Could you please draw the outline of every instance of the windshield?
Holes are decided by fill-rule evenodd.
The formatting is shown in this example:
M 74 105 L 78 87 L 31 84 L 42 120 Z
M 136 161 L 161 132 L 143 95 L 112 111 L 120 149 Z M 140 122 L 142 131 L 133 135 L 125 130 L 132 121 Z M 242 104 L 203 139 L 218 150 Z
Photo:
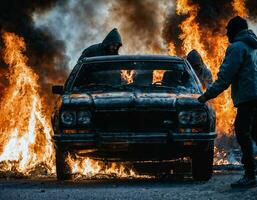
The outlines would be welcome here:
M 79 91 L 85 89 L 98 89 L 103 87 L 112 89 L 115 88 L 131 87 L 132 88 L 138 87 L 142 88 L 149 87 L 156 89 L 162 89 L 171 90 L 177 93 L 200 93 L 199 88 L 196 81 L 191 72 L 187 71 L 188 70 L 185 64 L 181 62 L 154 62 L 152 61 L 144 62 L 120 62 L 98 63 L 86 64 L 82 66 L 77 76 L 74 81 L 72 88 L 73 91 Z

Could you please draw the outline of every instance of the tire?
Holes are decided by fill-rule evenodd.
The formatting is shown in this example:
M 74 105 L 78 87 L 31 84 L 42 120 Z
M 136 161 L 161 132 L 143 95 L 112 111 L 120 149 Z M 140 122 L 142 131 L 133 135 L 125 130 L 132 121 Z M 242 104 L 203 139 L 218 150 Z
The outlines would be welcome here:
M 57 180 L 61 181 L 62 180 L 69 180 L 73 177 L 71 177 L 69 165 L 65 161 L 68 154 L 68 151 L 67 151 L 62 148 L 57 146 L 55 150 L 56 150 L 56 168 Z
M 211 142 L 206 144 L 201 144 L 197 146 L 197 147 L 194 151 L 192 157 L 192 175 L 194 180 L 199 181 L 207 181 L 212 177 L 213 169 L 213 164 L 214 148 L 214 144 L 215 143 Z

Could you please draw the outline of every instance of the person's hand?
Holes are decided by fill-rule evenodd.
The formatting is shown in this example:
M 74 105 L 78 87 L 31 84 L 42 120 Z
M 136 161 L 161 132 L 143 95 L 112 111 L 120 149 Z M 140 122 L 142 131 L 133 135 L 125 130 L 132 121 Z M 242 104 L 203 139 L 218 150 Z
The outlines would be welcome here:
M 198 100 L 200 103 L 204 103 L 209 100 L 207 98 L 204 94 L 202 95 L 199 97 L 198 96 Z

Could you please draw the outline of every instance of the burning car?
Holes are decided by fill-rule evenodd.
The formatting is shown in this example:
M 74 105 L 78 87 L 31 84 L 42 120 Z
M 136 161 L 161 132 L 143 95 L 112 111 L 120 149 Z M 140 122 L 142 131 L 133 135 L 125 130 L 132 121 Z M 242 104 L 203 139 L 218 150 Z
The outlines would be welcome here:
M 78 62 L 72 71 L 64 86 L 52 86 L 53 93 L 60 95 L 57 101 L 52 118 L 54 133 L 53 139 L 55 144 L 56 154 L 56 164 L 57 178 L 61 180 L 70 178 L 69 167 L 66 161 L 67 156 L 71 154 L 109 161 L 129 161 L 133 163 L 148 163 L 155 162 L 159 163 L 170 160 L 187 157 L 191 158 L 191 166 L 193 178 L 197 180 L 209 180 L 212 174 L 212 170 L 215 134 L 215 113 L 209 104 L 200 104 L 196 98 L 202 93 L 200 83 L 192 68 L 186 60 L 178 57 L 164 56 L 125 56 L 106 56 L 86 58 Z

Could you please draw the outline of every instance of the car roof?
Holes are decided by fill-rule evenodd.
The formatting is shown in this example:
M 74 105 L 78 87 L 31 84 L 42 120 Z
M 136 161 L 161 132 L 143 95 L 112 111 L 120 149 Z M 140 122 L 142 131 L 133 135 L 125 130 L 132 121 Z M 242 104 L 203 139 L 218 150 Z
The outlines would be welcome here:
M 184 59 L 176 56 L 160 55 L 113 55 L 109 56 L 101 56 L 91 57 L 85 58 L 78 62 L 86 63 L 90 62 L 111 62 L 116 61 L 114 62 L 123 61 L 132 61 L 130 60 L 137 61 L 159 61 L 178 62 L 184 62 Z

